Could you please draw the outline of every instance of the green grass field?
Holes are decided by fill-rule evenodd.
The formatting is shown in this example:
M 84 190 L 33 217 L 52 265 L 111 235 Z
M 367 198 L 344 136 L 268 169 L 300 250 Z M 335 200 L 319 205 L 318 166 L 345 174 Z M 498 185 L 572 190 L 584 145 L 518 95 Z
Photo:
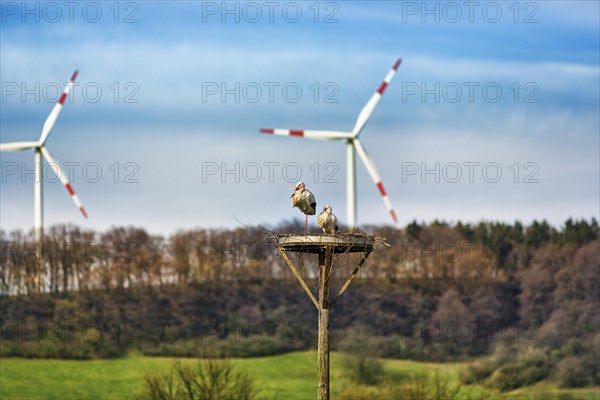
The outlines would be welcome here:
M 131 357 L 122 359 L 86 361 L 11 359 L 0 359 L 0 399 L 6 400 L 11 399 L 132 399 L 134 393 L 139 392 L 142 386 L 142 378 L 145 371 L 169 367 L 172 360 L 167 358 Z M 308 351 L 270 357 L 235 360 L 236 364 L 245 369 L 252 375 L 259 390 L 259 399 L 314 399 L 316 390 L 316 353 Z M 534 386 L 510 393 L 502 397 L 481 387 L 465 386 L 461 392 L 463 399 L 482 398 L 520 400 L 580 399 L 595 400 L 600 398 L 600 392 L 598 388 L 571 390 L 559 390 L 551 383 L 545 382 Z M 410 374 L 438 371 L 456 381 L 461 370 L 467 364 L 442 364 L 426 363 L 398 360 L 384 360 L 387 378 L 394 380 Z M 342 371 L 340 367 L 342 355 L 334 353 L 331 360 L 332 366 L 331 382 L 333 399 L 337 398 L 349 383 L 342 375 Z M 188 358 L 185 362 L 195 362 Z

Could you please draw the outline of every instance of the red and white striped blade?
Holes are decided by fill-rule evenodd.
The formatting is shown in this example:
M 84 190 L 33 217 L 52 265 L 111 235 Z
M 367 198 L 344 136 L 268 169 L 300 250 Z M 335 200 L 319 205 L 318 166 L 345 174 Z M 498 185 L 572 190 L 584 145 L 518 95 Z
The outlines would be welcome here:
M 352 133 L 346 132 L 337 131 L 317 130 L 301 130 L 279 129 L 266 129 L 264 128 L 259 130 L 261 133 L 285 136 L 291 136 L 304 137 L 312 139 L 327 140 L 331 140 L 348 139 L 353 137 Z
M 398 220 L 395 211 L 392 206 L 388 196 L 385 190 L 373 161 L 368 155 L 362 144 L 358 139 L 354 139 L 353 143 L 358 154 L 366 168 L 371 178 L 376 185 L 384 202 L 390 213 L 395 223 L 398 223 Z
M 46 148 L 42 145 L 41 151 L 45 159 L 54 167 L 58 177 L 69 193 L 72 199 L 75 204 L 79 209 L 85 218 L 87 218 L 87 214 L 82 204 L 75 193 L 59 163 L 54 160 Z
M 402 59 L 398 59 L 392 68 L 388 73 L 384 79 L 382 83 L 363 108 L 359 114 L 354 128 L 352 131 L 353 135 L 356 136 L 360 133 L 369 119 L 386 89 L 389 84 L 393 78 L 396 72 L 402 61 Z
M 47 139 L 49 135 L 66 100 L 71 89 L 78 74 L 77 69 L 73 74 L 69 82 L 65 87 L 59 99 L 55 105 L 51 112 L 47 118 L 44 124 L 40 138 L 40 144 L 43 145 Z
M 32 149 L 40 145 L 39 144 L 38 142 L 13 142 L 11 143 L 0 143 L 0 151 L 20 151 Z

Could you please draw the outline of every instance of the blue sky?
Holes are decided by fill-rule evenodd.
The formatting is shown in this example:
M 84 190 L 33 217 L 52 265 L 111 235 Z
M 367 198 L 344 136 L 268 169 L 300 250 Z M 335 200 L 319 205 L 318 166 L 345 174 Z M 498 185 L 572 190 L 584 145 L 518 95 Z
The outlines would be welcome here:
M 58 95 L 58 88 L 79 68 L 78 82 L 47 143 L 47 148 L 71 173 L 67 174 L 91 218 L 83 219 L 50 169 L 45 180 L 45 224 L 70 223 L 102 230 L 114 225 L 136 225 L 164 235 L 182 228 L 269 224 L 301 216 L 288 199 L 297 179 L 302 179 L 317 196 L 318 205 L 330 204 L 342 222 L 346 219 L 344 144 L 260 135 L 259 127 L 348 130 L 397 57 L 404 61 L 360 137 L 376 164 L 403 227 L 410 220 L 527 221 L 544 218 L 558 226 L 567 218 L 599 218 L 600 13 L 598 2 L 394 2 L 172 2 L 100 2 L 0 3 L 0 141 L 5 142 L 35 140 Z M 31 229 L 33 220 L 32 152 L 1 153 L 0 229 Z M 359 224 L 391 224 L 391 219 L 364 167 L 357 161 Z

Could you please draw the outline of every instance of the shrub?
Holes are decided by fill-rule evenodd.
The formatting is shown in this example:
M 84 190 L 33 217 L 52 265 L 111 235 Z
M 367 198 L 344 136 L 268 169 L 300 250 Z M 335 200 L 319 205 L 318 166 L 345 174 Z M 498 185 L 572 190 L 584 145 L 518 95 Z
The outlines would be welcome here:
M 250 400 L 255 398 L 256 394 L 251 377 L 244 371 L 237 370 L 229 360 L 203 359 L 198 361 L 195 365 L 185 364 L 177 361 L 173 362 L 172 368 L 164 373 L 155 371 L 146 373 L 144 377 L 144 391 L 135 397 L 140 400 Z
M 558 379 L 560 388 L 570 388 L 581 387 L 589 385 L 591 380 L 589 370 L 585 367 L 583 358 L 573 357 L 567 357 L 559 362 L 556 368 L 556 378 Z
M 512 365 L 508 365 L 499 368 L 495 370 L 490 379 L 489 385 L 494 388 L 502 392 L 506 392 L 517 388 L 522 386 L 519 375 L 521 372 Z
M 494 362 L 490 360 L 484 361 L 478 361 L 468 366 L 467 369 L 461 372 L 460 377 L 461 382 L 465 384 L 483 384 L 492 374 L 496 368 L 496 366 Z
M 516 389 L 520 387 L 531 385 L 547 377 L 551 368 L 545 364 L 540 365 L 526 361 L 517 361 L 517 362 L 504 365 L 494 371 L 489 380 L 489 386 L 504 392 Z
M 340 395 L 339 400 L 367 400 L 382 399 L 382 389 L 370 386 L 350 386 Z
M 383 363 L 379 359 L 367 356 L 363 354 L 364 355 L 346 355 L 343 362 L 344 373 L 347 378 L 356 383 L 364 385 L 375 385 L 381 382 L 384 376 L 384 368 Z
M 459 397 L 461 388 L 460 385 L 451 385 L 449 377 L 441 375 L 437 371 L 432 374 L 419 374 L 408 377 L 399 383 L 393 383 L 389 382 L 383 385 L 377 387 L 369 386 L 360 386 L 347 388 L 340 397 L 341 400 L 402 399 L 403 400 L 453 400 Z

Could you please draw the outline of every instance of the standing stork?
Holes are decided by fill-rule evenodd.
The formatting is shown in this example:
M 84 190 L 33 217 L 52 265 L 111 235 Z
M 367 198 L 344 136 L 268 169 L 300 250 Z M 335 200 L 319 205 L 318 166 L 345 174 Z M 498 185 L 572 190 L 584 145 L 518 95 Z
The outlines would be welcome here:
M 318 223 L 322 229 L 325 234 L 333 234 L 338 231 L 338 223 L 337 218 L 332 212 L 332 208 L 330 205 L 326 205 L 323 210 L 319 215 L 317 219 Z
M 306 189 L 304 182 L 299 182 L 296 186 L 294 191 L 291 196 L 293 205 L 293 207 L 297 207 L 302 213 L 306 215 L 304 231 L 305 235 L 307 230 L 308 215 L 315 215 L 316 211 L 316 202 L 313 193 Z

